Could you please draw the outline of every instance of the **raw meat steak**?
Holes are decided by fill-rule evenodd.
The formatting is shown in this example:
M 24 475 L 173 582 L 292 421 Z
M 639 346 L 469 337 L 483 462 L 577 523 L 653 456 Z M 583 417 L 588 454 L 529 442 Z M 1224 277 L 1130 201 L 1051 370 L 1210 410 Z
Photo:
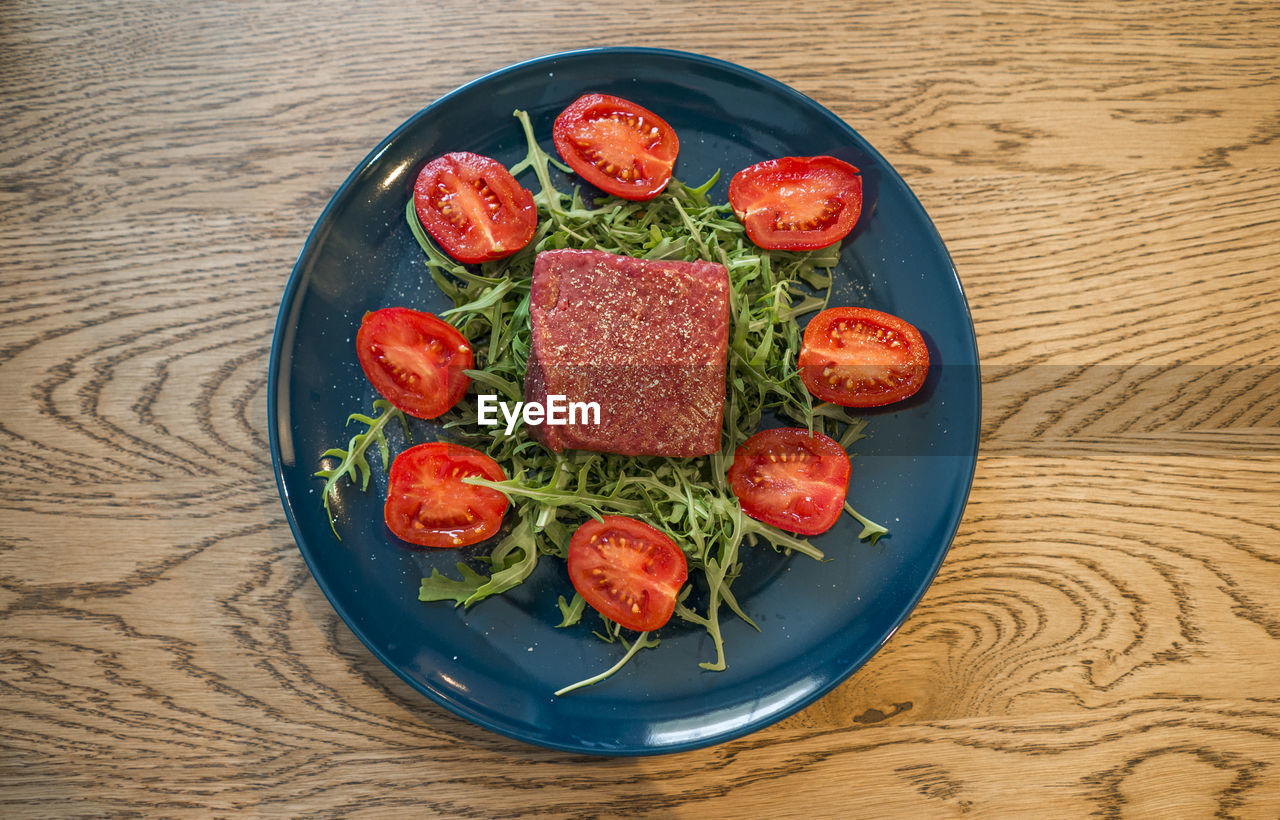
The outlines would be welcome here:
M 599 424 L 539 425 L 531 425 L 530 432 L 553 450 L 583 449 L 629 455 L 692 456 L 711 454 L 720 448 L 724 401 L 729 312 L 729 283 L 726 268 L 716 263 L 640 259 L 587 250 L 559 250 L 539 253 L 533 272 L 531 306 L 532 343 L 524 387 L 525 402 L 544 402 L 549 394 L 565 395 L 568 402 L 595 402 L 600 405 Z

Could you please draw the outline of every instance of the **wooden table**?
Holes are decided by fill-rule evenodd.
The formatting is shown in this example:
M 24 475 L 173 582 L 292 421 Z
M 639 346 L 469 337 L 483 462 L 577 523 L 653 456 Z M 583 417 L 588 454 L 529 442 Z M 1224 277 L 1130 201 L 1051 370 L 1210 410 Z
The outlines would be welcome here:
M 1126 4 L 1097 3 L 567 3 L 91 2 L 8 2 L 0 10 L 0 268 L 2 272 L 0 569 L 0 813 L 7 815 L 639 815 L 656 816 L 1280 816 L 1280 203 L 1280 10 L 1274 2 Z M 272 327 L 288 273 L 325 202 L 368 149 L 422 106 L 464 82 L 524 58 L 591 45 L 653 45 L 706 53 L 774 76 L 827 105 L 880 149 L 919 195 L 952 253 L 972 306 L 985 371 L 983 447 L 960 535 L 924 601 L 878 656 L 827 698 L 779 724 L 716 748 L 648 759 L 595 759 L 526 747 L 470 725 L 416 694 L 377 662 L 336 616 L 308 573 L 283 518 L 266 445 L 266 370 Z

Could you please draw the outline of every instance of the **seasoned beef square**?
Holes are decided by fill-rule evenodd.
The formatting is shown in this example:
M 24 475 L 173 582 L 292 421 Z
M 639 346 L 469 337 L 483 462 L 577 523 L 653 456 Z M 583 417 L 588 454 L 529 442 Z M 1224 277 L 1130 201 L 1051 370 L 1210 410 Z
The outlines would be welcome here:
M 548 394 L 564 395 L 568 402 L 598 402 L 600 424 L 532 425 L 529 432 L 553 450 L 582 449 L 629 455 L 694 456 L 711 454 L 720 448 L 724 400 L 729 311 L 729 283 L 726 269 L 717 263 L 646 260 L 587 250 L 562 250 L 539 253 L 534 266 L 530 309 L 532 341 L 524 388 L 525 401 L 544 403 Z

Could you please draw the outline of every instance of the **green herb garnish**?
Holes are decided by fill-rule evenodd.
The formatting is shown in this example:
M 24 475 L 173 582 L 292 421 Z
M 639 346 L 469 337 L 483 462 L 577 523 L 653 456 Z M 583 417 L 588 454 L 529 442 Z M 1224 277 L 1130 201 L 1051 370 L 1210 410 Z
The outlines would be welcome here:
M 367 490 L 371 475 L 371 468 L 365 455 L 370 446 L 377 444 L 384 468 L 389 468 L 391 461 L 389 444 L 385 434 L 385 428 L 392 419 L 400 420 L 407 438 L 409 434 L 407 423 L 403 413 L 384 399 L 374 401 L 374 409 L 383 411 L 376 418 L 354 412 L 348 417 L 347 422 L 357 421 L 366 425 L 368 429 L 350 439 L 347 449 L 332 448 L 322 453 L 321 458 L 337 458 L 341 460 L 336 467 L 320 469 L 313 475 L 327 479 L 323 491 L 323 504 L 333 532 L 340 540 L 330 502 L 331 495 L 335 492 L 338 480 L 345 475 L 363 491 Z

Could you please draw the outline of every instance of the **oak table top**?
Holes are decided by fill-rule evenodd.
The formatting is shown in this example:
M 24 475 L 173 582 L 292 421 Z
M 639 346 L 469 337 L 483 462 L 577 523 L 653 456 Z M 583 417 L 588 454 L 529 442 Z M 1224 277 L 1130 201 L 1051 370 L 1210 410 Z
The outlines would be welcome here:
M 0 10 L 0 433 L 6 464 L 0 484 L 0 810 L 5 816 L 160 815 L 677 816 L 1280 816 L 1280 400 L 1280 9 L 1273 3 L 771 3 L 753 2 L 328 4 L 298 3 L 6 3 Z M 381 665 L 336 616 L 298 554 L 277 495 L 267 444 L 267 353 L 286 278 L 324 204 L 369 149 L 420 108 L 463 83 L 525 58 L 606 44 L 656 46 L 707 54 L 768 74 L 820 102 L 855 128 L 900 171 L 938 227 L 968 293 L 983 367 L 983 429 L 975 481 L 959 534 L 925 599 L 873 660 L 821 701 L 773 726 L 710 749 L 643 758 L 595 758 L 529 747 L 469 724 L 420 696 Z

